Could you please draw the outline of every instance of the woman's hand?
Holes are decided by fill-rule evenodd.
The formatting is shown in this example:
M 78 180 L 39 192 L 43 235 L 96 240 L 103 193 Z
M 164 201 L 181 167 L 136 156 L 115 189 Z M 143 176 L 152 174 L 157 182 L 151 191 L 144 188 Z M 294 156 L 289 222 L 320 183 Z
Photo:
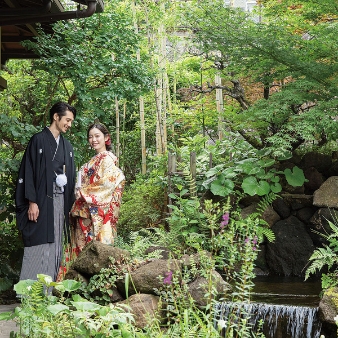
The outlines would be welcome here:
M 81 197 L 80 189 L 78 188 L 76 188 L 75 191 L 75 197 L 76 199 L 80 199 Z

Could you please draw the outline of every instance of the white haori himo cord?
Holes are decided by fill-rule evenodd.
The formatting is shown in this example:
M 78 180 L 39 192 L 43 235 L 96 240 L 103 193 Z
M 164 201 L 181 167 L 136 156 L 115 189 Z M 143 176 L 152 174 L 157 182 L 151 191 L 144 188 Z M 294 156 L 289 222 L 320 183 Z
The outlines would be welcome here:
M 64 172 L 63 174 L 59 174 L 59 175 L 55 173 L 56 175 L 56 180 L 55 182 L 58 187 L 60 187 L 62 192 L 64 192 L 64 187 L 67 183 L 67 176 L 65 174 L 65 164 L 63 167 L 63 172 Z

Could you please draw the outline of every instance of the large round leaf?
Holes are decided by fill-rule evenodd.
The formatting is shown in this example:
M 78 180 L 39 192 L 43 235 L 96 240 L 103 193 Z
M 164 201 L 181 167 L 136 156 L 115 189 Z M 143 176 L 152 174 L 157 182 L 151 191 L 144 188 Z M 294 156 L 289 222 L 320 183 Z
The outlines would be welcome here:
M 244 179 L 242 183 L 242 189 L 243 189 L 245 193 L 250 194 L 248 195 L 253 196 L 257 194 L 257 191 L 258 183 L 256 178 L 252 176 L 249 176 Z
M 60 312 L 64 312 L 63 311 L 69 310 L 69 307 L 63 304 L 53 304 L 55 305 L 51 305 L 47 306 L 47 310 L 51 312 L 54 316 L 55 315 Z
M 232 192 L 234 187 L 234 183 L 231 180 L 227 179 L 215 179 L 211 184 L 210 189 L 213 194 L 219 196 L 223 196 L 223 197 L 227 196 Z
M 303 170 L 296 166 L 294 167 L 293 167 L 292 171 L 288 168 L 284 170 L 284 173 L 287 181 L 289 185 L 296 187 L 297 186 L 302 186 L 306 180 L 305 176 L 304 175 Z
M 263 180 L 258 182 L 257 191 L 257 193 L 260 197 L 261 196 L 267 195 L 270 191 L 270 186 L 268 182 Z

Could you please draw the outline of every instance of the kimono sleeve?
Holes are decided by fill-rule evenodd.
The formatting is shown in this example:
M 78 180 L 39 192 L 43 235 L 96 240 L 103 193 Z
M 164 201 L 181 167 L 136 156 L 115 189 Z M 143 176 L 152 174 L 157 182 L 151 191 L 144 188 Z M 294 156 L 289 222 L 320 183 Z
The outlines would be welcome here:
M 81 194 L 83 199 L 89 204 L 97 206 L 104 205 L 109 205 L 112 199 L 115 190 L 118 185 L 124 180 L 124 176 L 119 168 L 115 164 L 113 160 L 109 157 L 103 158 L 98 167 L 93 182 L 87 186 L 81 188 Z
M 20 231 L 25 225 L 28 219 L 27 216 L 27 212 L 29 204 L 29 201 L 36 202 L 37 200 L 36 190 L 35 183 L 35 168 L 37 160 L 36 157 L 36 143 L 32 138 L 27 147 L 22 159 L 21 163 L 16 187 L 15 197 L 17 220 L 17 224 Z

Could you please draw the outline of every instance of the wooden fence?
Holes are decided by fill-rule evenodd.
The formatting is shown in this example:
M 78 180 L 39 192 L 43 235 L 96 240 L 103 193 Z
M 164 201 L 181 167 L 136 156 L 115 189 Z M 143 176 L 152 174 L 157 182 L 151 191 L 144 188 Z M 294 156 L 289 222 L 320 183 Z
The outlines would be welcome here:
M 172 199 L 170 198 L 170 194 L 176 192 L 177 192 L 173 186 L 172 181 L 172 177 L 175 176 L 183 176 L 183 171 L 182 171 L 178 169 L 179 165 L 182 161 L 182 159 L 174 153 L 168 152 L 168 202 L 171 206 L 172 202 Z M 190 156 L 190 163 L 189 167 L 190 173 L 193 179 L 196 180 L 197 175 L 203 175 L 196 172 L 197 163 L 196 158 L 196 153 L 191 151 Z M 212 168 L 212 155 L 210 152 L 209 157 L 209 168 Z

